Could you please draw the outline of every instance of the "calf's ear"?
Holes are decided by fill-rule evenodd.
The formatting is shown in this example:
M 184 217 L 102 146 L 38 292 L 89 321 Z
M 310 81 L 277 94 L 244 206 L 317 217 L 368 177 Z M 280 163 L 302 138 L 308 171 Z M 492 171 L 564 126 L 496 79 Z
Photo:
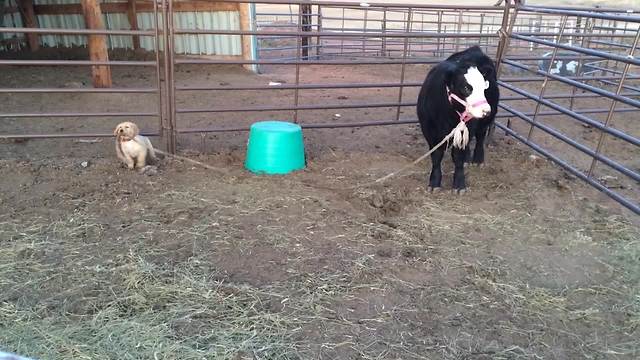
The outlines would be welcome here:
M 489 59 L 486 63 L 482 64 L 479 66 L 479 70 L 483 76 L 486 80 L 491 80 L 496 78 L 495 67 L 493 61 Z
M 445 85 L 449 87 L 453 87 L 453 82 L 456 75 L 458 71 L 458 68 L 456 64 L 447 61 L 443 64 L 444 80 Z

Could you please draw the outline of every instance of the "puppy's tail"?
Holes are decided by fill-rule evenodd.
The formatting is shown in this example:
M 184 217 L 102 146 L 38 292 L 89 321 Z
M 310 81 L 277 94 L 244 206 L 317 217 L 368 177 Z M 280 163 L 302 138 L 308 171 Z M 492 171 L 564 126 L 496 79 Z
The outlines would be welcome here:
M 143 140 L 148 152 L 148 158 L 152 161 L 156 162 L 158 159 L 155 149 L 154 149 L 152 144 L 148 138 L 144 136 Z

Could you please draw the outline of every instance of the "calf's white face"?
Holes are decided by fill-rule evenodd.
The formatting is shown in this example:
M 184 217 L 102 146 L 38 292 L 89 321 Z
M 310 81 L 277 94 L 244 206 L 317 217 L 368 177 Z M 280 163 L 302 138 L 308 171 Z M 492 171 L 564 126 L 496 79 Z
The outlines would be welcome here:
M 486 116 L 491 112 L 491 108 L 485 97 L 484 91 L 489 88 L 489 83 L 476 67 L 469 67 L 464 77 L 472 89 L 471 94 L 465 98 L 467 112 L 471 114 L 475 118 L 482 118 Z

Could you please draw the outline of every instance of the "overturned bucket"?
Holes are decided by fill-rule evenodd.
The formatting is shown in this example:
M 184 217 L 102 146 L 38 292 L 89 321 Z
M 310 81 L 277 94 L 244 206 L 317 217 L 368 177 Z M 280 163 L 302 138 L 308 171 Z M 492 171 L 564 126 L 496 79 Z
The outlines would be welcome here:
M 245 163 L 245 168 L 253 173 L 262 174 L 286 174 L 294 171 L 303 169 L 305 166 L 305 156 L 302 129 L 299 125 L 288 122 L 278 121 L 265 121 L 255 123 L 251 126 L 250 130 Z

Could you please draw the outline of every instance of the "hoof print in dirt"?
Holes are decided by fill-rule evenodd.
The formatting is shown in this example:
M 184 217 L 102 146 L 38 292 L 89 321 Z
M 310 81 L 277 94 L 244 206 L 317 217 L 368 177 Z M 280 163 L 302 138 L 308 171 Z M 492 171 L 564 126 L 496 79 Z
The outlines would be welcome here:
M 458 195 L 460 196 L 464 195 L 469 192 L 469 190 L 468 188 L 465 188 L 461 189 L 453 189 L 451 190 L 452 194 Z
M 414 248 L 410 247 L 404 247 L 401 252 L 402 256 L 406 258 L 417 258 L 418 256 L 418 250 Z
M 385 258 L 389 258 L 393 256 L 393 249 L 390 247 L 382 247 L 376 250 L 376 254 L 377 256 Z
M 385 201 L 384 196 L 378 193 L 373 193 L 369 199 L 369 201 L 370 205 L 376 208 L 380 209 L 384 207 L 385 205 Z
M 553 181 L 553 186 L 554 184 L 556 188 L 561 191 L 567 191 L 571 189 L 571 187 L 568 181 L 564 179 L 556 179 L 554 180 Z
M 381 224 L 388 226 L 389 228 L 396 229 L 400 226 L 399 225 L 396 221 L 389 219 L 383 219 L 385 220 L 381 220 L 380 223 Z

